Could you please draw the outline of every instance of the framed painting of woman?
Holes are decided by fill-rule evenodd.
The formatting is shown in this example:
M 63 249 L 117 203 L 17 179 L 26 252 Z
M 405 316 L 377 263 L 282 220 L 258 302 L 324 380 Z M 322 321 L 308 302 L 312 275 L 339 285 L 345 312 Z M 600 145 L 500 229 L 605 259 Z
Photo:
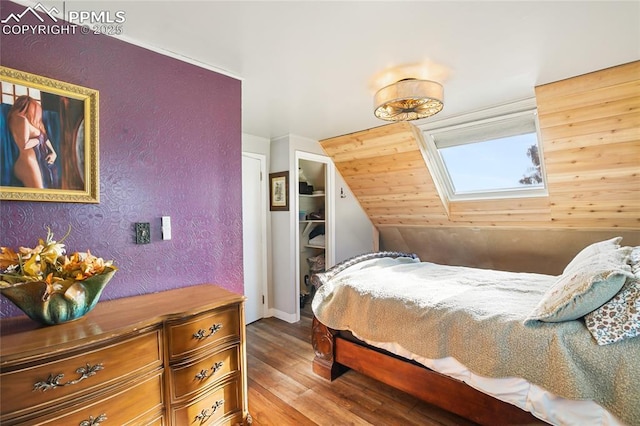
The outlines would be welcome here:
M 98 118 L 99 91 L 0 66 L 1 103 L 0 108 L 0 199 L 7 200 L 99 203 Z

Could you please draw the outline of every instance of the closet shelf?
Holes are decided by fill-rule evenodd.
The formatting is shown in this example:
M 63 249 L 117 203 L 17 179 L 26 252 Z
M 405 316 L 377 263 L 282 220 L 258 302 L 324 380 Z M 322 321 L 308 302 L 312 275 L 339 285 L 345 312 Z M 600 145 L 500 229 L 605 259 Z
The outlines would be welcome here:
M 325 223 L 325 220 L 301 220 L 300 223 L 303 224 L 303 223 L 306 224 L 306 225 L 303 231 L 303 235 L 307 233 L 312 225 L 315 224 Z
M 313 245 L 306 244 L 305 246 L 304 244 L 304 247 L 309 248 L 321 249 L 325 249 L 325 246 Z

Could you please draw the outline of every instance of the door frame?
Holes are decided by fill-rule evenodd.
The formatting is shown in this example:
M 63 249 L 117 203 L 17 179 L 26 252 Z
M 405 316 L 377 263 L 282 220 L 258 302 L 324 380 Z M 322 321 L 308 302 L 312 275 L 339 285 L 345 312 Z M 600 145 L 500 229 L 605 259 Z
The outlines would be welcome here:
M 292 232 L 295 237 L 294 272 L 295 304 L 296 308 L 295 315 L 295 322 L 300 321 L 300 285 L 299 281 L 300 271 L 300 256 L 299 209 L 299 200 L 298 169 L 300 160 L 306 160 L 323 163 L 325 164 L 325 247 L 325 270 L 334 265 L 335 261 L 335 251 L 334 247 L 335 235 L 335 225 L 334 221 L 335 213 L 334 199 L 335 177 L 335 168 L 332 159 L 327 156 L 296 150 L 294 158 L 295 163 L 294 172 L 290 174 L 293 183 L 289 183 L 293 187 L 294 201 L 292 205 L 290 217 L 292 222 L 291 225 Z
M 266 155 L 242 151 L 242 156 L 258 160 L 260 163 L 260 177 L 261 194 L 260 207 L 261 237 L 262 241 L 261 248 L 263 269 L 261 276 L 262 285 L 261 289 L 264 300 L 260 312 L 260 318 L 267 317 L 269 303 L 268 280 L 268 268 L 269 270 L 268 259 L 267 220 L 268 203 L 267 199 L 268 195 L 268 187 L 266 163 Z M 243 234 L 243 248 L 245 242 Z M 243 277 L 244 275 L 244 264 L 243 266 Z

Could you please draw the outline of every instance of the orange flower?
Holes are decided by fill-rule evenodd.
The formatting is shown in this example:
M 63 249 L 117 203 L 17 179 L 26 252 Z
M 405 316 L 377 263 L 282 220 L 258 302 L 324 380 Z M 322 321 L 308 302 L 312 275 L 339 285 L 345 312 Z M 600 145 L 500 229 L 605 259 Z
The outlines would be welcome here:
M 18 264 L 18 255 L 11 248 L 5 247 L 0 247 L 0 270 L 5 270 L 11 266 Z
M 0 247 L 0 287 L 11 286 L 29 281 L 41 281 L 46 283 L 47 289 L 44 296 L 45 300 L 55 292 L 63 292 L 76 281 L 81 281 L 93 276 L 103 274 L 108 267 L 112 270 L 117 269 L 111 261 L 106 261 L 91 254 L 89 250 L 85 253 L 75 252 L 69 257 L 65 256 L 65 245 L 60 243 L 69 233 L 59 242 L 53 241 L 53 234 L 49 228 L 46 240 L 40 239 L 38 245 L 33 248 L 20 247 L 18 253 L 7 247 Z

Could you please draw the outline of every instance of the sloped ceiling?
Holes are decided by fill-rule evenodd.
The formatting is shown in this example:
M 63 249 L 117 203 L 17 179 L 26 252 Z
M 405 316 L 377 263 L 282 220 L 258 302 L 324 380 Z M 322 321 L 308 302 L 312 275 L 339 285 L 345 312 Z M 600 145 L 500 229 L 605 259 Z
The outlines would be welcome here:
M 337 168 L 375 226 L 486 227 L 626 229 L 640 230 L 640 61 L 537 87 L 536 94 L 549 197 L 480 201 L 449 202 L 441 197 L 425 161 L 422 145 L 422 134 L 419 128 L 407 122 L 392 124 L 321 141 L 322 148 L 334 161 Z
M 421 148 L 422 136 L 418 128 L 406 121 L 326 140 L 320 142 L 324 150 L 333 160 L 338 170 L 375 226 L 418 224 L 439 226 L 449 222 L 446 207 L 440 198 L 434 181 L 426 165 Z

